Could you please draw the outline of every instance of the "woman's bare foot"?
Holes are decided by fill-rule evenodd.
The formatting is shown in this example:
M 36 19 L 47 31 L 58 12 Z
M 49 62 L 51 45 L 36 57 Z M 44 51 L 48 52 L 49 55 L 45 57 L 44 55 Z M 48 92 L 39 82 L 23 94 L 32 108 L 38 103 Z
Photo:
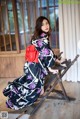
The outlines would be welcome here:
M 42 90 L 40 94 L 41 95 L 45 94 L 44 93 L 44 88 L 42 88 Z

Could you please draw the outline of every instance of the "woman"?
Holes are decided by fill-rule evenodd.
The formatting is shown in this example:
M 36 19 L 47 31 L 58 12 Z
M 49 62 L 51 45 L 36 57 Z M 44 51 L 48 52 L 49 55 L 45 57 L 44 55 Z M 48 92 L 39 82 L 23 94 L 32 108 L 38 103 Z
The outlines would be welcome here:
M 38 62 L 32 62 L 27 60 L 27 56 L 26 59 L 26 61 L 24 67 L 24 71 L 25 75 L 13 81 L 12 83 L 8 84 L 7 88 L 5 89 L 3 93 L 5 93 L 7 89 L 9 91 L 4 95 L 7 96 L 8 96 L 8 100 L 6 102 L 7 106 L 10 108 L 17 110 L 22 108 L 26 106 L 27 105 L 31 105 L 36 101 L 38 97 L 44 93 L 44 79 L 47 74 L 48 76 L 48 71 L 52 72 L 53 73 L 58 73 L 58 70 L 54 70 L 50 68 L 55 64 L 55 63 L 57 60 L 55 56 L 55 55 L 51 49 L 49 45 L 49 39 L 51 31 L 50 23 L 48 19 L 46 17 L 42 16 L 41 16 L 36 20 L 36 24 L 34 34 L 32 37 L 31 42 L 31 44 L 33 44 L 39 53 L 38 54 Z

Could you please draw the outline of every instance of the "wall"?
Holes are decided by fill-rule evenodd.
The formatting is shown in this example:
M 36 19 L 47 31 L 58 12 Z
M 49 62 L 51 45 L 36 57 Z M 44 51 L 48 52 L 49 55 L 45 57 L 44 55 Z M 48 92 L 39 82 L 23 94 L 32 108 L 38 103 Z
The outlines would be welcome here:
M 24 61 L 25 63 L 24 58 L 24 54 L 22 55 L 23 54 L 18 55 L 20 54 L 17 54 L 13 55 L 2 55 L 4 56 L 0 55 L 0 78 L 5 78 L 10 77 L 8 78 L 14 77 L 18 77 L 22 75 L 23 73 L 23 71 Z

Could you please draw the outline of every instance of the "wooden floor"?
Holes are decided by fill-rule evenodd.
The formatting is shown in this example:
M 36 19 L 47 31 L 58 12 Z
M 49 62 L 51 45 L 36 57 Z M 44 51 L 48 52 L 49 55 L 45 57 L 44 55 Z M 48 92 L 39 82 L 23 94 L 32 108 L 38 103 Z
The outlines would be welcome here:
M 79 82 L 77 83 L 68 82 L 64 81 L 63 83 L 67 92 L 68 95 L 72 97 L 75 97 L 76 99 L 75 101 L 67 102 L 63 100 L 59 100 L 55 99 L 57 100 L 49 99 L 45 100 L 45 101 L 40 108 L 36 114 L 35 116 L 34 114 L 34 119 L 80 119 L 80 84 Z M 0 111 L 7 111 L 11 113 L 14 111 L 9 109 L 8 109 L 5 104 L 6 97 L 3 96 L 2 91 L 4 88 L 5 87 L 6 87 L 8 81 L 13 80 L 15 79 L 0 79 L 0 89 L 1 87 L 0 94 Z M 14 119 L 11 117 L 9 117 L 9 119 Z M 27 117 L 23 118 L 26 119 L 27 119 Z M 22 117 L 19 119 L 23 119 Z

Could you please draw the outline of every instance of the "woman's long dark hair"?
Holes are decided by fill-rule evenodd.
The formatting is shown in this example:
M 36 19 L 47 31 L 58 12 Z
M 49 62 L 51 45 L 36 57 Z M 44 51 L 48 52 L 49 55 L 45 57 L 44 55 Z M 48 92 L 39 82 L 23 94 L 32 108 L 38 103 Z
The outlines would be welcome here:
M 51 33 L 51 28 L 49 20 L 45 17 L 43 16 L 41 16 L 37 18 L 36 22 L 35 31 L 34 29 L 34 34 L 31 39 L 32 40 L 33 39 L 34 40 L 40 36 L 41 34 L 42 33 L 44 32 L 41 30 L 41 28 L 43 20 L 47 20 L 49 24 L 50 28 L 48 33 L 47 34 L 49 37 Z

